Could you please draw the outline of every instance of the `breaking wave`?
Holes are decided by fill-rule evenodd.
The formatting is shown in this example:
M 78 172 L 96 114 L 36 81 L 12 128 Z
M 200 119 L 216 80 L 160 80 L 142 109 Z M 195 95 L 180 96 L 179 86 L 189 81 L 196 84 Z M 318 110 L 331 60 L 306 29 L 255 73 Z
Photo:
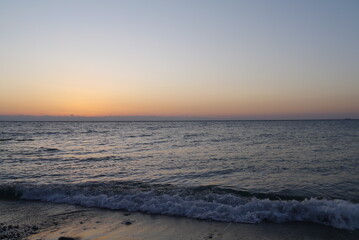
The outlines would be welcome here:
M 296 221 L 303 222 L 312 222 L 326 225 L 341 229 L 354 230 L 359 229 L 359 204 L 352 203 L 344 200 L 332 200 L 312 198 L 301 200 L 294 199 L 288 200 L 281 200 L 279 196 L 275 199 L 263 196 L 259 198 L 240 192 L 212 187 L 186 188 L 179 188 L 169 185 L 151 185 L 140 183 L 90 183 L 92 184 L 54 185 L 9 184 L 0 186 L 0 199 L 13 199 L 36 200 L 57 203 L 75 204 L 87 207 L 94 207 L 132 211 L 136 211 L 153 214 L 169 215 L 200 219 L 229 222 L 258 223 L 265 221 L 280 223 Z

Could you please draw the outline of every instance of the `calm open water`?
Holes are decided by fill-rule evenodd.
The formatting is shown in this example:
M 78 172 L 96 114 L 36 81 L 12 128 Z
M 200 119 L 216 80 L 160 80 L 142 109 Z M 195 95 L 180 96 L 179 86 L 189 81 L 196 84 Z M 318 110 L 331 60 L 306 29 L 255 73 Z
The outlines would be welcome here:
M 0 197 L 8 199 L 29 199 L 144 212 L 225 221 L 254 223 L 264 221 L 282 222 L 293 221 L 310 221 L 346 229 L 359 229 L 359 120 L 329 120 L 325 121 L 209 121 L 187 122 L 0 122 Z

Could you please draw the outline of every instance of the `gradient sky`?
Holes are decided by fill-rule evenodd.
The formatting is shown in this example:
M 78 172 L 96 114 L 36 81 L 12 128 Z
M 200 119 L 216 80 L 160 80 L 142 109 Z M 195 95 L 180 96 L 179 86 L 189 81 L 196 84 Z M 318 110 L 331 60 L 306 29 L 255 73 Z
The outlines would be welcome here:
M 237 117 L 260 116 L 277 118 L 292 116 L 324 117 L 326 116 L 359 118 L 359 1 L 353 0 L 268 1 L 207 1 L 203 0 L 159 1 L 94 1 L 88 0 L 34 1 L 0 0 L 0 115 L 48 115 L 115 116 L 119 115 L 196 116 L 216 116 Z

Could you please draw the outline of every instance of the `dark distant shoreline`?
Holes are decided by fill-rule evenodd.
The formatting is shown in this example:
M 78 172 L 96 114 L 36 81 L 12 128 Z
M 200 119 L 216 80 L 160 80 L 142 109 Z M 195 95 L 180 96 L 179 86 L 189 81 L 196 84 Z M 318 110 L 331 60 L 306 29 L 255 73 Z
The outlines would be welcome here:
M 209 121 L 213 122 L 218 121 L 335 121 L 342 120 L 344 121 L 359 120 L 359 118 L 337 118 L 333 117 L 323 118 L 289 118 L 291 117 L 283 118 L 254 118 L 256 117 L 250 118 L 222 117 L 197 117 L 177 116 L 173 117 L 161 116 L 115 116 L 93 117 L 71 116 L 41 116 L 19 115 L 0 115 L 0 122 L 198 122 Z

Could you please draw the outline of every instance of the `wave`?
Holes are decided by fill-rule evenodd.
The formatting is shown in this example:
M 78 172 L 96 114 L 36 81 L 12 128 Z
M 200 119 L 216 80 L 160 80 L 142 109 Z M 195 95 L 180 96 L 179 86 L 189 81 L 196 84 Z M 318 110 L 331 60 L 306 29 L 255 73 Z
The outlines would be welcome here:
M 18 139 L 15 141 L 20 142 L 33 141 L 35 140 L 30 138 L 28 139 Z
M 153 214 L 169 215 L 200 219 L 228 222 L 257 223 L 265 221 L 280 223 L 296 221 L 303 222 L 312 222 L 326 225 L 341 229 L 354 230 L 359 229 L 359 204 L 352 203 L 344 200 L 332 200 L 312 198 L 301 200 L 287 200 L 262 198 L 244 196 L 243 192 L 239 192 L 213 187 L 179 188 L 169 185 L 152 185 L 140 183 L 103 183 L 95 182 L 93 183 L 65 185 L 57 184 L 42 185 L 20 184 L 10 184 L 0 185 L 0 199 L 13 199 L 36 200 L 58 203 L 74 204 L 89 207 L 94 207 L 132 211 L 136 211 Z
M 40 146 L 39 151 L 51 152 L 55 152 L 60 151 L 59 149 L 55 148 L 41 147 Z
M 85 131 L 79 132 L 82 134 L 96 134 L 100 133 L 100 134 L 104 133 L 108 133 L 111 131 L 104 130 L 102 131 L 90 129 Z
M 5 141 L 12 141 L 14 139 L 10 138 L 2 138 L 1 140 L 0 138 L 0 142 Z
M 78 158 L 70 161 L 88 162 L 100 162 L 105 160 L 109 160 L 118 161 L 127 160 L 131 158 L 120 157 L 118 156 L 105 156 L 101 157 L 94 157 L 82 158 Z

